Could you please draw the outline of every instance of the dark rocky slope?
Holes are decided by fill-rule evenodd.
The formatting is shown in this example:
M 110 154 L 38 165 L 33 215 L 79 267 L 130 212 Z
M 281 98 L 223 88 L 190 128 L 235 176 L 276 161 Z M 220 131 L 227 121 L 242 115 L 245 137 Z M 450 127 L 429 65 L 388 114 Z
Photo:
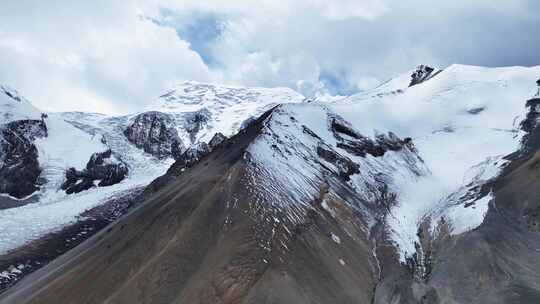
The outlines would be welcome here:
M 0 193 L 6 193 L 17 198 L 22 198 L 31 194 L 38 190 L 40 183 L 38 179 L 41 173 L 41 169 L 38 160 L 38 151 L 34 143 L 35 138 L 47 137 L 47 128 L 44 120 L 16 120 L 0 126 Z
M 340 200 L 331 201 L 344 216 L 351 219 L 347 229 L 357 229 L 358 236 L 352 237 L 344 230 L 344 226 L 331 217 L 320 205 L 328 190 L 322 187 L 318 197 L 313 197 L 312 208 L 306 210 L 306 221 L 287 232 L 285 226 L 279 225 L 280 218 L 259 217 L 261 209 L 253 205 L 260 201 L 256 192 L 249 188 L 245 149 L 257 136 L 267 114 L 182 173 L 171 182 L 162 184 L 145 203 L 107 229 L 58 259 L 24 279 L 23 282 L 3 295 L 0 302 L 6 303 L 369 303 L 372 299 L 376 280 L 369 240 L 361 235 L 352 211 Z

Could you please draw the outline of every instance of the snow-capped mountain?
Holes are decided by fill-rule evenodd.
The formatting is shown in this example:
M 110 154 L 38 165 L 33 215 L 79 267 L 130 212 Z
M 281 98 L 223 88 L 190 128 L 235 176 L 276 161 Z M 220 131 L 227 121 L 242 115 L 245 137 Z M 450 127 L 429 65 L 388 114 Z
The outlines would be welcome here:
M 535 153 L 540 149 L 538 82 L 540 67 L 483 68 L 456 64 L 441 70 L 422 65 L 417 69 L 360 94 L 341 99 L 309 102 L 288 89 L 234 88 L 188 82 L 161 97 L 147 112 L 120 117 L 81 113 L 50 114 L 47 118 L 67 122 L 81 131 L 95 136 L 130 169 L 125 179 L 113 186 L 93 188 L 73 195 L 104 193 L 125 184 L 125 189 L 154 180 L 145 190 L 145 203 L 109 227 L 106 232 L 91 239 L 9 290 L 0 301 L 55 303 L 59 301 L 103 303 L 509 303 L 533 303 L 539 301 L 537 248 L 540 244 L 538 213 L 538 158 Z
M 278 103 L 302 102 L 305 97 L 287 88 L 245 88 L 186 82 L 159 98 L 148 107 L 148 111 L 119 117 L 93 113 L 74 112 L 60 113 L 44 113 L 36 108 L 16 90 L 2 86 L 0 93 L 0 107 L 4 133 L 12 134 L 15 127 L 19 129 L 24 128 L 15 139 L 24 138 L 26 142 L 18 145 L 19 150 L 30 151 L 32 155 L 23 157 L 7 150 L 0 154 L 0 160 L 4 161 L 0 169 L 0 254 L 17 247 L 76 220 L 81 213 L 104 202 L 112 197 L 120 196 L 132 189 L 144 186 L 165 173 L 175 159 L 187 152 L 186 156 L 193 157 L 193 148 L 200 148 L 198 143 L 208 143 L 216 133 L 231 136 L 241 128 L 243 123 L 267 110 Z M 25 170 L 8 157 L 25 160 Z M 7 140 L 6 146 L 12 146 L 8 136 L 2 136 L 0 144 Z M 30 132 L 27 124 L 35 125 Z M 22 188 L 20 182 L 27 183 L 27 187 Z M 91 160 L 99 160 L 99 165 Z M 27 147 L 35 147 L 35 151 Z
M 176 127 L 179 137 L 186 146 L 200 141 L 207 142 L 211 139 L 213 135 L 219 132 L 227 136 L 235 135 L 249 120 L 257 117 L 277 104 L 303 102 L 306 98 L 290 88 L 255 88 L 215 85 L 189 81 L 179 85 L 159 98 L 155 104 L 151 104 L 148 109 L 152 111 L 157 111 L 171 115 L 176 119 Z

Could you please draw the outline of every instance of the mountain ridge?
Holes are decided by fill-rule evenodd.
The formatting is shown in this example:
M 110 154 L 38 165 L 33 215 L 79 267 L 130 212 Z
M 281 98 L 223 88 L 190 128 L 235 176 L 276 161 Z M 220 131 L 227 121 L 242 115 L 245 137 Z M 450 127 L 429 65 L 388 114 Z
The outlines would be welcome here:
M 536 242 L 534 205 L 519 207 L 535 196 L 536 178 L 522 186 L 507 177 L 534 175 L 534 153 L 537 149 L 537 111 L 534 96 L 540 68 L 492 69 L 455 65 L 409 88 L 410 82 L 401 81 L 398 87 L 384 87 L 333 102 L 292 103 L 274 106 L 259 118 L 248 122 L 236 135 L 195 156 L 194 161 L 178 158 L 169 170 L 146 190 L 145 203 L 75 250 L 27 279 L 6 294 L 6 304 L 11 300 L 51 303 L 60 299 L 123 302 L 267 303 L 282 302 L 299 303 L 358 302 L 440 303 L 453 302 L 502 303 L 510 298 L 536 300 L 534 284 L 540 280 L 524 268 L 533 254 L 520 240 Z M 529 278 L 530 282 L 502 280 L 513 269 L 502 263 L 515 254 L 493 239 L 498 231 L 503 232 L 504 239 L 524 253 L 513 260 L 516 278 Z M 75 272 L 83 274 L 72 291 L 59 284 Z M 487 254 L 486 247 L 498 253 L 483 261 L 478 253 Z M 507 222 L 495 208 L 500 205 L 513 221 Z M 104 282 L 94 290 L 84 285 L 86 281 Z M 476 271 L 493 285 L 474 281 Z M 515 188 L 521 188 L 524 198 L 515 203 Z M 114 276 L 125 277 L 125 285 L 113 281 Z M 41 280 L 48 277 L 56 278 L 50 284 Z M 130 267 L 140 267 L 134 274 Z M 91 270 L 99 264 L 101 270 Z

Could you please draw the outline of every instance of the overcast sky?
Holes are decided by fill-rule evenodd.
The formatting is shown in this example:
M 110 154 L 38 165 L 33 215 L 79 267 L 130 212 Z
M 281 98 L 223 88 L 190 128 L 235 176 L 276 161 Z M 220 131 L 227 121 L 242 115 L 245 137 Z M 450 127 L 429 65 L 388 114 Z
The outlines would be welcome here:
M 489 66 L 540 65 L 540 0 L 456 0 L 450 1 L 416 0 L 227 0 L 145 0 L 44 1 L 38 0 L 0 0 L 0 83 L 11 85 L 43 110 L 79 110 L 112 113 L 127 113 L 149 103 L 176 83 L 186 80 L 253 86 L 288 86 L 308 95 L 320 92 L 335 94 L 349 94 L 365 89 L 423 63 L 439 67 L 455 63 Z

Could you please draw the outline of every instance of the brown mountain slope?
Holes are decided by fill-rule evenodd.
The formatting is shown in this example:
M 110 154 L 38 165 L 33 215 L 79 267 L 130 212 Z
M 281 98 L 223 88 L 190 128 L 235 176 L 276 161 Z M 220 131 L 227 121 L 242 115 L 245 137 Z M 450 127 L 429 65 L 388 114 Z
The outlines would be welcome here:
M 385 186 L 385 162 L 378 162 L 375 171 L 369 171 L 369 163 L 388 152 L 404 166 L 395 169 L 416 172 L 419 163 L 412 140 L 402 140 L 395 136 L 376 142 L 367 140 L 348 127 L 346 122 L 331 114 L 327 118 L 327 130 L 312 131 L 280 107 L 268 112 L 235 137 L 226 141 L 191 167 L 186 168 L 178 163 L 146 189 L 147 201 L 104 231 L 30 276 L 0 297 L 0 303 L 337 303 L 422 303 L 426 304 L 485 303 L 540 303 L 540 165 L 540 138 L 538 98 L 528 102 L 530 113 L 521 126 L 526 133 L 522 150 L 508 157 L 511 161 L 501 176 L 482 187 L 494 195 L 484 222 L 472 231 L 452 236 L 441 232 L 436 239 L 422 236 L 422 226 L 418 231 L 422 244 L 418 244 L 418 252 L 430 258 L 410 258 L 407 265 L 400 263 L 395 246 L 389 239 L 385 219 L 396 198 Z M 352 188 L 347 179 L 358 171 L 377 178 L 360 191 Z M 343 148 L 361 154 L 356 164 L 342 154 Z M 324 144 L 323 131 L 338 139 L 338 144 L 331 146 Z M 255 152 L 265 156 L 264 162 L 255 162 Z
M 0 303 L 370 303 L 375 285 L 370 248 L 366 239 L 349 237 L 340 225 L 321 208 L 315 205 L 309 211 L 308 220 L 288 234 L 276 225 L 260 222 L 254 214 L 255 193 L 247 187 L 244 154 L 246 147 L 258 134 L 266 114 L 244 132 L 233 138 L 155 193 L 141 206 L 97 235 L 44 268 L 29 276 L 2 296 Z M 339 245 L 330 238 L 330 230 L 339 237 Z

